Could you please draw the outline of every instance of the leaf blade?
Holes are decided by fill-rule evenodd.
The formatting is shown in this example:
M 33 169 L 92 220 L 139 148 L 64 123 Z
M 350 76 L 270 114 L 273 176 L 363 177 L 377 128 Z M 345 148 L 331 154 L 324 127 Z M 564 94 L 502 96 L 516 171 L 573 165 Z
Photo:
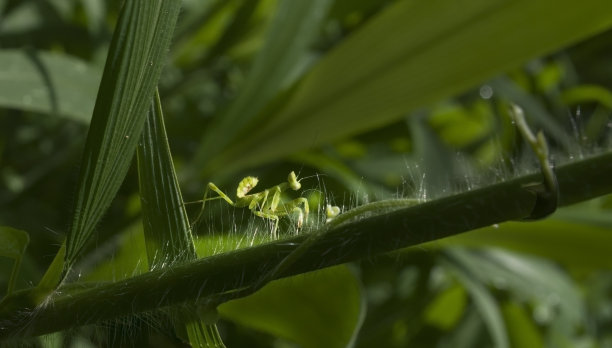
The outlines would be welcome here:
M 218 309 L 221 315 L 238 323 L 291 340 L 303 347 L 345 347 L 350 345 L 362 320 L 363 302 L 361 289 L 355 277 L 345 265 L 335 267 L 288 279 L 281 280 L 270 283 L 253 295 L 222 304 Z
M 463 91 L 500 72 L 517 66 L 532 58 L 549 52 L 599 32 L 612 25 L 612 3 L 600 0 L 588 0 L 589 4 L 578 9 L 571 0 L 534 2 L 521 0 L 517 1 L 475 1 L 468 3 L 429 2 L 416 5 L 411 2 L 397 2 L 389 7 L 324 58 L 300 83 L 286 106 L 270 117 L 270 122 L 264 124 L 218 156 L 216 167 L 232 163 L 232 158 L 241 158 L 240 167 L 272 160 L 296 150 L 316 146 L 393 122 L 414 109 Z M 610 10 L 594 16 L 590 8 L 606 8 Z M 542 21 L 538 18 L 551 18 L 549 11 L 555 7 L 555 16 L 549 21 Z M 316 138 L 307 137 L 303 134 L 316 134 Z M 376 55 L 363 54 L 376 50 Z
M 66 270 L 72 265 L 117 192 L 129 167 L 143 127 L 152 95 L 160 75 L 164 56 L 169 45 L 180 7 L 180 1 L 131 1 L 125 3 L 109 52 L 85 147 L 77 194 L 75 201 L 73 221 L 67 235 L 66 252 Z
M 160 98 L 156 90 L 137 151 L 139 182 L 143 212 L 143 223 L 148 262 L 150 270 L 167 267 L 173 263 L 195 260 L 197 257 L 190 225 L 183 201 L 173 163 L 164 124 Z M 224 347 L 215 323 L 209 323 L 203 320 L 199 306 L 178 308 L 176 312 L 175 326 L 180 330 L 185 329 L 190 345 L 198 347 Z
M 0 256 L 2 256 L 14 259 L 13 268 L 8 282 L 7 291 L 8 296 L 14 289 L 22 258 L 28 245 L 30 240 L 29 235 L 27 232 L 6 226 L 0 226 Z
M 286 87 L 288 83 L 297 77 L 300 69 L 295 69 L 303 64 L 303 57 L 307 51 L 309 45 L 315 37 L 331 3 L 329 0 L 322 0 L 299 2 L 287 0 L 279 2 L 277 12 L 266 36 L 266 42 L 256 57 L 251 70 L 239 97 L 231 104 L 229 108 L 210 128 L 203 139 L 195 158 L 196 166 L 202 167 L 208 159 L 225 147 L 242 132 L 272 98 Z
M 178 261 L 192 260 L 197 257 L 195 250 L 189 222 L 174 169 L 169 146 L 163 122 L 163 117 L 158 93 L 156 92 L 145 126 L 137 152 L 140 194 L 143 213 L 143 223 L 149 264 L 152 269 Z
M 76 58 L 55 53 L 26 50 L 7 49 L 0 51 L 0 106 L 63 116 L 81 123 L 89 123 L 93 109 L 95 97 L 100 79 L 101 71 Z

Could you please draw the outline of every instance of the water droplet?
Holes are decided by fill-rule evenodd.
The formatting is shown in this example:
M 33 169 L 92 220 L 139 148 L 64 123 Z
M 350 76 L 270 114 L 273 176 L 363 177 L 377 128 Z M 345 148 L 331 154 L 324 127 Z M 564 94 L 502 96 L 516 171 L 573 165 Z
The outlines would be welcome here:
M 491 86 L 487 85 L 484 85 L 480 87 L 479 93 L 482 99 L 489 99 L 493 96 L 494 92 Z
M 535 308 L 533 312 L 533 316 L 535 321 L 540 324 L 545 324 L 549 322 L 550 322 L 553 313 L 552 313 L 551 309 L 548 305 L 540 304 L 535 307 Z

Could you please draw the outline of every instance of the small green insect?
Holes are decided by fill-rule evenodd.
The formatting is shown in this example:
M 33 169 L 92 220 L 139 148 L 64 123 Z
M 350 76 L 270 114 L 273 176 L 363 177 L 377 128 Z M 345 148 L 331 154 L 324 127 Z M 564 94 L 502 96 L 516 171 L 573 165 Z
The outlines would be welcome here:
M 267 219 L 272 220 L 273 224 L 272 236 L 276 239 L 279 219 L 282 216 L 297 215 L 297 229 L 301 228 L 309 212 L 309 206 L 306 198 L 301 197 L 285 203 L 281 203 L 281 193 L 289 188 L 295 191 L 300 189 L 301 185 L 295 173 L 291 171 L 286 182 L 268 188 L 260 192 L 248 194 L 258 183 L 258 178 L 250 176 L 243 178 L 238 185 L 236 193 L 236 202 L 233 201 L 213 183 L 209 182 L 202 201 L 196 201 L 203 203 L 199 216 L 196 219 L 197 222 L 203 214 L 205 202 L 210 200 L 221 199 L 225 200 L 228 204 L 238 208 L 247 207 L 255 215 Z M 207 198 L 210 190 L 214 191 L 219 196 Z

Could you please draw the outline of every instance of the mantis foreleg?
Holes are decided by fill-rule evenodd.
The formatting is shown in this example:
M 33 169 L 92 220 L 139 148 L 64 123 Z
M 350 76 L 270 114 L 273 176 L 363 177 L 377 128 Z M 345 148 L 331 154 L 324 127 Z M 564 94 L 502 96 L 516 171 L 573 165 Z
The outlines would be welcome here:
M 195 219 L 192 226 L 199 222 L 204 212 L 205 206 L 206 201 L 218 199 L 223 199 L 229 204 L 233 206 L 237 205 L 222 191 L 213 183 L 211 181 L 207 186 L 202 201 L 201 199 L 202 205 L 200 211 L 198 215 Z M 219 195 L 216 197 L 207 198 L 210 190 L 212 190 Z

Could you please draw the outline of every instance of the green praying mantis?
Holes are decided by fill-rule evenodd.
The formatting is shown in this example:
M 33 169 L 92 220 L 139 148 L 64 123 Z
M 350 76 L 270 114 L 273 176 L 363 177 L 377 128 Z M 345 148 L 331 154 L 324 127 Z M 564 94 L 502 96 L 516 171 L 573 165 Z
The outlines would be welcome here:
M 404 198 L 379 201 L 364 204 L 344 212 L 337 206 L 327 205 L 325 209 L 326 225 L 310 234 L 273 268 L 264 274 L 253 284 L 231 294 L 222 296 L 223 301 L 248 295 L 258 290 L 266 284 L 283 274 L 329 231 L 356 222 L 362 217 L 387 211 L 410 207 L 425 202 L 417 198 Z M 219 197 L 207 198 L 205 193 L 205 200 L 223 198 L 230 204 L 237 207 L 248 207 L 255 215 L 274 220 L 278 222 L 279 216 L 288 215 L 290 211 L 299 211 L 298 228 L 303 223 L 303 219 L 308 213 L 308 203 L 303 197 L 284 204 L 278 204 L 280 193 L 289 187 L 297 191 L 301 186 L 294 172 L 290 172 L 287 183 L 274 186 L 259 193 L 246 195 L 257 183 L 257 178 L 251 177 L 244 178 L 240 183 L 237 190 L 237 203 L 233 202 L 211 182 L 208 188 L 218 193 Z M 510 111 L 520 134 L 527 142 L 535 154 L 539 161 L 542 174 L 542 181 L 527 184 L 522 187 L 537 195 L 536 203 L 530 215 L 522 220 L 529 220 L 540 219 L 554 212 L 558 204 L 559 190 L 554 168 L 551 162 L 547 143 L 543 133 L 533 134 L 524 118 L 522 110 L 517 106 L 513 105 Z M 272 191 L 274 197 L 271 201 L 267 201 Z M 299 208 L 303 204 L 303 211 Z
M 248 176 L 242 179 L 239 183 L 236 192 L 236 200 L 234 201 L 213 183 L 209 182 L 206 190 L 203 199 L 194 203 L 202 202 L 201 212 L 196 219 L 198 222 L 204 212 L 205 202 L 218 199 L 222 199 L 232 206 L 239 208 L 247 207 L 255 215 L 262 218 L 271 220 L 273 224 L 272 235 L 276 239 L 278 226 L 280 217 L 292 215 L 297 217 L 297 228 L 300 229 L 307 218 L 309 213 L 309 206 L 306 198 L 300 197 L 285 203 L 281 201 L 281 193 L 289 189 L 296 191 L 300 189 L 301 185 L 294 171 L 291 171 L 288 176 L 287 181 L 255 193 L 249 193 L 259 182 L 258 177 Z M 219 196 L 212 197 L 208 197 L 211 190 Z

